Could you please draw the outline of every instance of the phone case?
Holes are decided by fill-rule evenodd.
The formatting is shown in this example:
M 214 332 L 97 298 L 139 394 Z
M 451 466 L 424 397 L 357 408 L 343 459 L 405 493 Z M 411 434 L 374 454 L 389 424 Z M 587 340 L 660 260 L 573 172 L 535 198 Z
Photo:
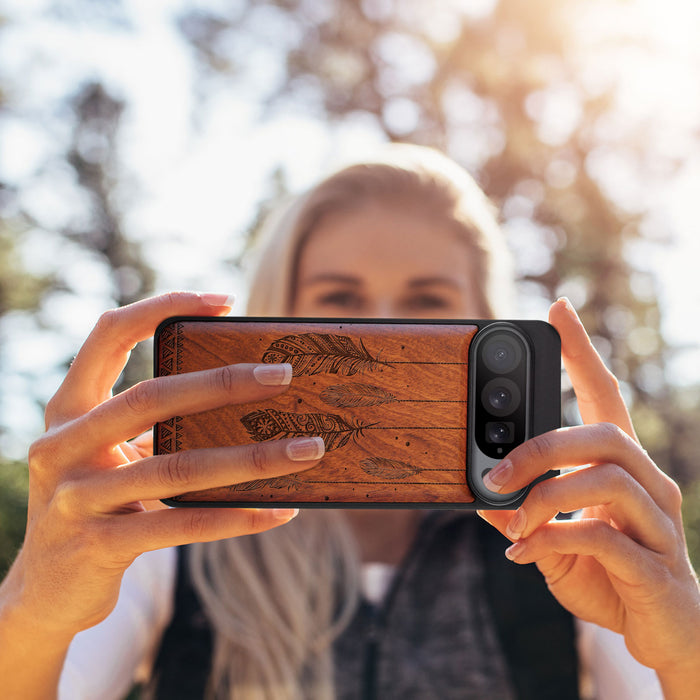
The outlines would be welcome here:
M 261 402 L 228 406 L 194 415 L 174 417 L 155 426 L 154 453 L 166 454 L 182 450 L 303 436 L 322 436 L 327 452 L 317 466 L 294 474 L 189 493 L 164 501 L 171 505 L 267 506 L 280 504 L 304 507 L 499 507 L 474 495 L 468 474 L 469 426 L 468 416 L 470 348 L 476 335 L 494 321 L 423 321 L 178 317 L 162 322 L 155 336 L 155 376 L 162 376 L 245 362 L 291 363 L 293 370 L 293 382 L 284 394 Z M 560 364 L 558 338 L 550 325 L 535 321 L 512 322 L 526 335 L 533 359 L 532 403 L 546 407 L 528 416 L 529 435 L 559 426 Z

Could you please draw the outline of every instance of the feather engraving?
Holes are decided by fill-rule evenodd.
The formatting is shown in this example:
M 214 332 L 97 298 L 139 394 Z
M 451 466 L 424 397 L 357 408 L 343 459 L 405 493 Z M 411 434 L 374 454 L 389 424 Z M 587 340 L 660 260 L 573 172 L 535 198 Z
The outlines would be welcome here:
M 382 388 L 367 384 L 359 383 L 350 383 L 343 385 L 335 385 L 327 387 L 320 395 L 321 400 L 327 404 L 336 407 L 360 407 L 375 406 L 398 401 L 395 396 Z
M 372 476 L 387 480 L 397 480 L 404 479 L 422 472 L 422 468 L 402 461 L 383 458 L 374 457 L 362 460 L 360 463 L 364 472 Z
M 254 441 L 259 441 L 307 436 L 319 436 L 324 440 L 326 452 L 345 446 L 351 438 L 355 440 L 362 435 L 362 430 L 371 426 L 355 421 L 349 421 L 337 415 L 320 413 L 291 413 L 279 411 L 275 409 L 261 409 L 244 415 L 240 420 Z
M 298 490 L 304 482 L 293 476 L 284 476 L 276 478 L 254 480 L 235 484 L 231 490 L 244 492 L 257 490 L 264 487 L 276 489 Z
M 295 376 L 311 376 L 322 373 L 338 374 L 345 376 L 351 376 L 366 370 L 370 371 L 377 370 L 380 366 L 391 367 L 390 364 L 372 356 L 360 338 L 356 342 L 348 336 L 331 334 L 307 333 L 296 335 L 289 335 L 274 341 L 263 354 L 262 361 L 266 363 L 291 363 Z

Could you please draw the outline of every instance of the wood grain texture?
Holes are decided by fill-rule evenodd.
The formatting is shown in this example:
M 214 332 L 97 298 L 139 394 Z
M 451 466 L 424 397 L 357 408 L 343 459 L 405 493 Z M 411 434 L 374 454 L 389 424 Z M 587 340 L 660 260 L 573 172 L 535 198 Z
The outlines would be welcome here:
M 246 321 L 185 321 L 174 322 L 161 330 L 157 340 L 158 373 L 162 375 L 206 369 L 239 362 L 291 362 L 295 374 L 287 392 L 272 400 L 222 408 L 195 415 L 175 417 L 156 426 L 156 448 L 159 455 L 186 449 L 239 444 L 304 435 L 321 435 L 326 443 L 326 454 L 317 467 L 292 475 L 185 494 L 174 500 L 181 502 L 222 501 L 241 504 L 265 502 L 284 503 L 468 503 L 474 500 L 466 482 L 467 370 L 469 346 L 478 328 L 472 325 L 325 323 Z

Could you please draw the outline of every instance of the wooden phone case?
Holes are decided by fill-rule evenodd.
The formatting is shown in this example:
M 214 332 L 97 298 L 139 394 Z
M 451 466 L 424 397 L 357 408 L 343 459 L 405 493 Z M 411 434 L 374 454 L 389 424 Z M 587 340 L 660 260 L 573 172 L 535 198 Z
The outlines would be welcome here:
M 275 505 L 365 507 L 482 507 L 467 484 L 467 410 L 469 348 L 480 327 L 490 322 L 428 322 L 242 318 L 172 318 L 160 325 L 155 338 L 155 375 L 160 376 L 212 368 L 234 363 L 287 362 L 293 366 L 293 379 L 288 391 L 274 398 L 242 405 L 232 405 L 190 416 L 177 416 L 155 426 L 154 453 L 167 454 L 174 451 L 302 436 L 322 436 L 326 447 L 325 457 L 313 468 L 285 476 L 189 493 L 165 501 L 172 505 Z

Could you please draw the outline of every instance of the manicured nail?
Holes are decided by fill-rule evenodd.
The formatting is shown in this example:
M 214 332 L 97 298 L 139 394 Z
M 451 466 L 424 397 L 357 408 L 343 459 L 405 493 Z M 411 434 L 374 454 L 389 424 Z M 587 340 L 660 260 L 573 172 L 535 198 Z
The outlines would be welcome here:
M 255 367 L 253 371 L 255 378 L 260 384 L 268 386 L 278 386 L 287 385 L 291 382 L 293 371 L 292 365 L 287 363 L 281 363 L 279 364 L 262 364 Z
M 325 444 L 322 438 L 318 437 L 313 437 L 309 438 L 301 438 L 295 439 L 287 443 L 286 450 L 287 456 L 293 461 L 305 461 L 316 460 L 322 457 L 325 452 Z
M 505 555 L 509 560 L 514 561 L 523 555 L 526 549 L 526 545 L 523 541 L 519 541 L 509 546 L 505 551 Z
M 294 508 L 274 508 L 273 511 L 273 517 L 278 520 L 286 522 L 292 519 L 298 515 L 300 509 Z
M 506 528 L 506 533 L 512 540 L 518 540 L 522 534 L 527 524 L 527 516 L 522 508 L 516 511 Z
M 566 309 L 572 316 L 578 320 L 578 315 L 571 302 L 566 296 L 562 296 L 556 301 L 560 301 L 564 303 Z
M 504 460 L 496 467 L 485 475 L 483 481 L 486 488 L 494 492 L 500 492 L 502 487 L 508 482 L 512 474 L 513 468 L 510 460 Z
M 235 302 L 235 296 L 233 295 L 210 293 L 200 293 L 199 296 L 202 301 L 209 306 L 218 307 L 227 307 L 232 308 Z

